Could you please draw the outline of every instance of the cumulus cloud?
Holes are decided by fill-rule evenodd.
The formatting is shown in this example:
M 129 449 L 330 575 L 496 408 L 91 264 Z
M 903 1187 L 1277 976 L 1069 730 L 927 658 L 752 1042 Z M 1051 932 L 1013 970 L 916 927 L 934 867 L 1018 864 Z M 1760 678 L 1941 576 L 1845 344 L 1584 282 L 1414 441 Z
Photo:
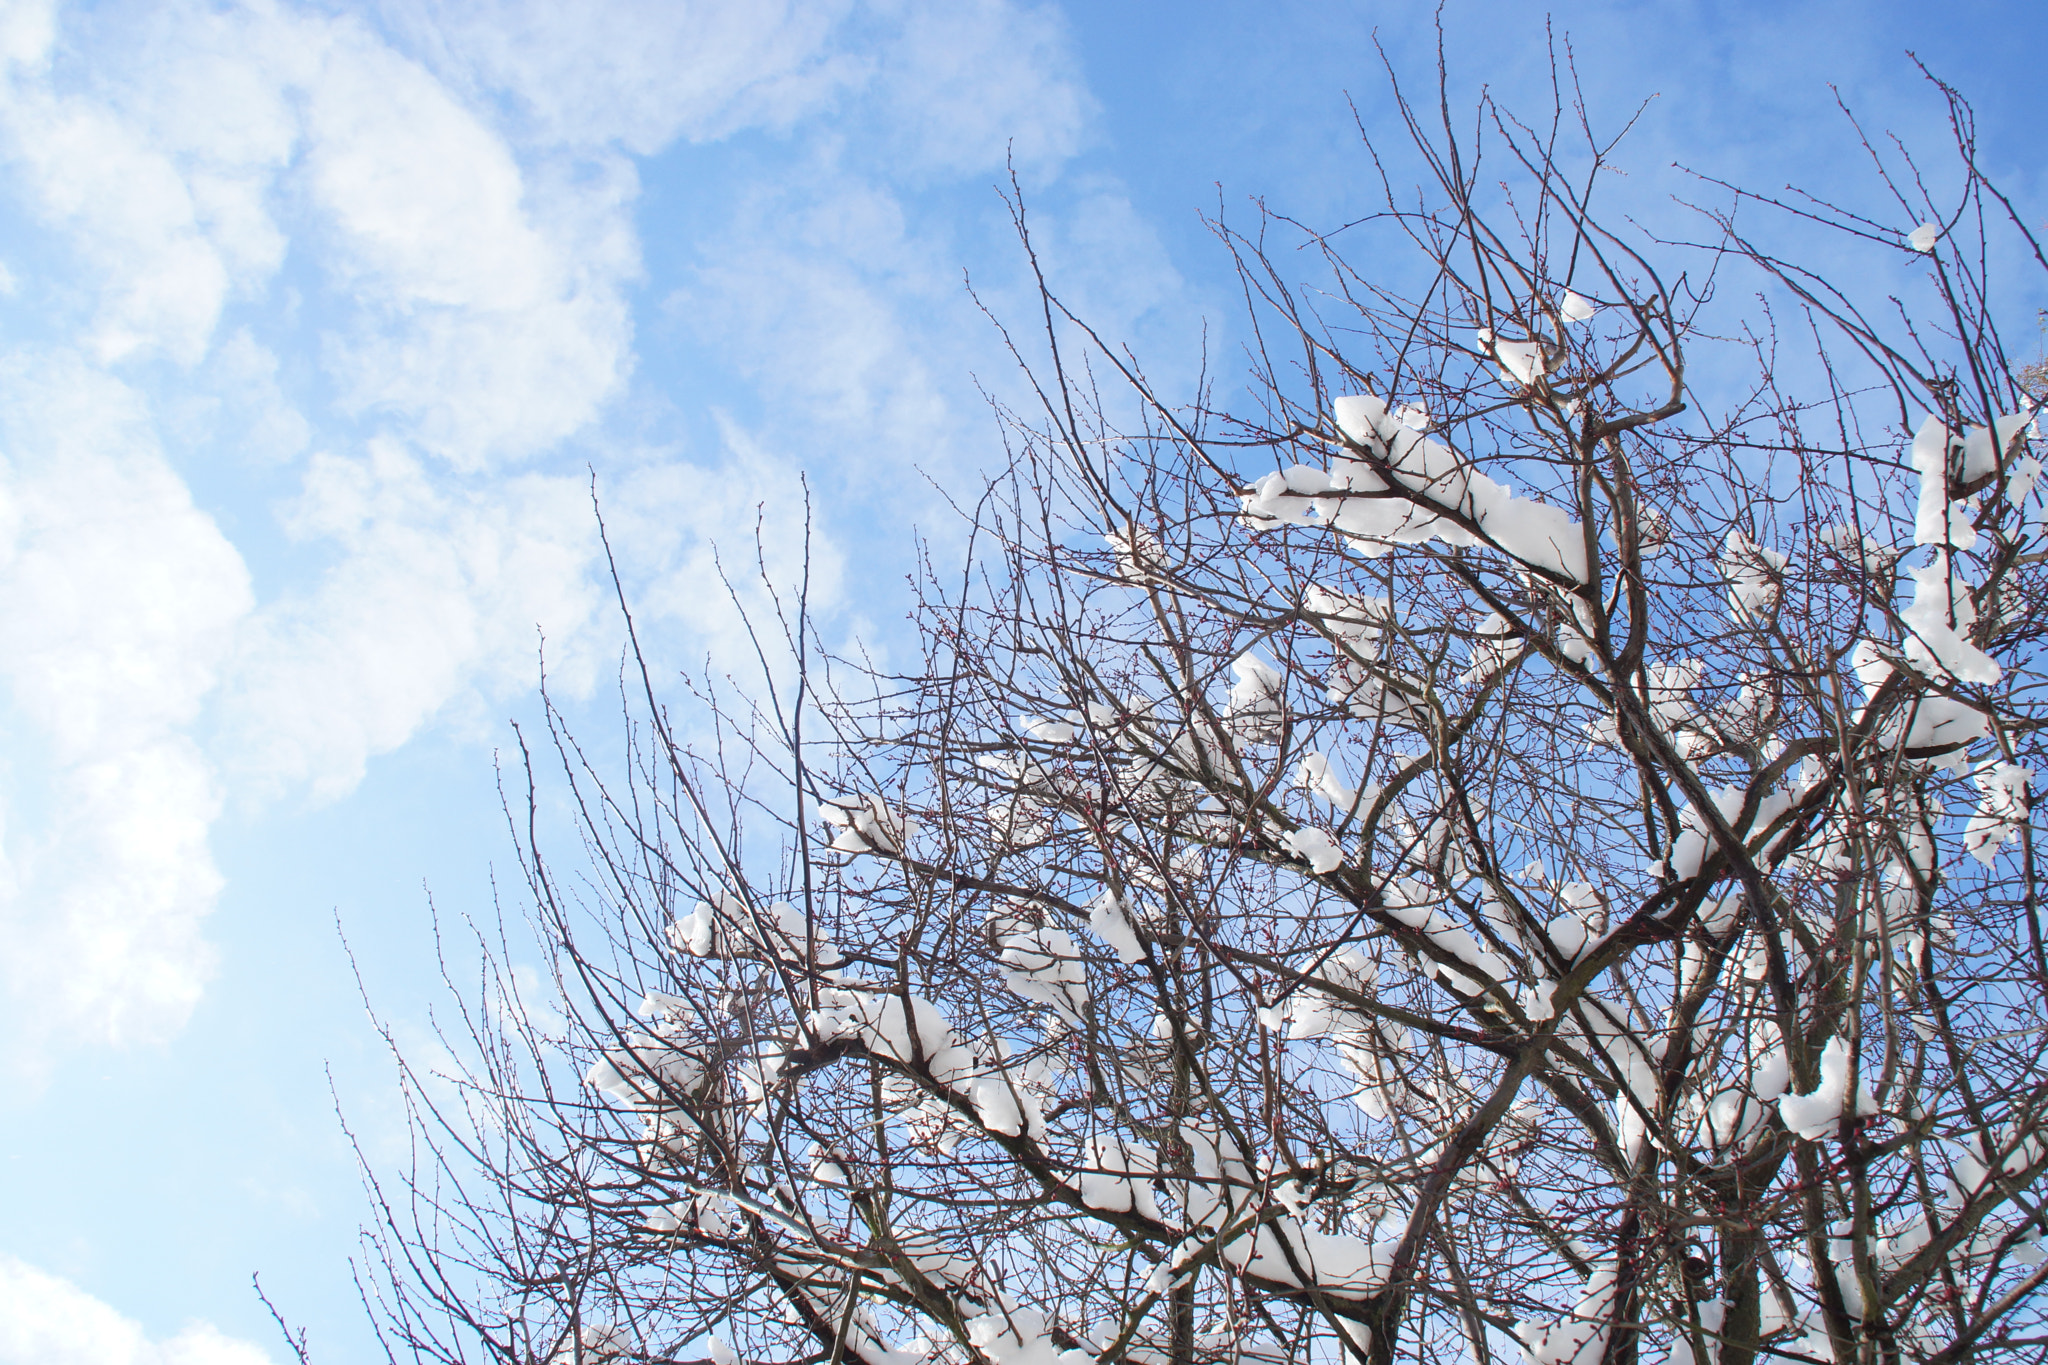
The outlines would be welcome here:
M 201 230 L 189 189 L 163 156 L 140 144 L 119 121 L 101 110 L 47 97 L 10 100 L 5 107 L 6 128 L 17 162 L 40 190 L 39 206 L 46 219 L 69 237 L 75 251 L 102 278 L 88 338 L 103 359 L 120 359 L 157 349 L 184 363 L 195 363 L 204 352 L 228 287 L 228 270 Z
M 260 466 L 282 464 L 304 453 L 312 443 L 313 427 L 280 382 L 280 358 L 272 348 L 258 341 L 248 328 L 240 328 L 217 343 L 189 393 L 173 396 L 165 403 L 166 417 L 177 424 L 187 444 L 234 453 L 241 461 Z
M 10 1256 L 0 1255 L 0 1365 L 271 1365 L 270 1354 L 251 1343 L 226 1336 L 210 1323 L 194 1321 L 169 1338 L 152 1342 L 142 1326 L 74 1284 Z
M 631 329 L 622 291 L 640 269 L 629 223 L 637 182 L 630 163 L 614 155 L 580 163 L 567 175 L 549 164 L 523 165 L 483 114 L 354 19 L 274 9 L 165 5 L 66 17 L 95 59 L 81 69 L 75 51 L 46 27 L 21 24 L 0 107 L 0 141 L 38 216 L 57 231 L 85 274 L 90 346 L 107 363 L 161 354 L 186 367 L 203 360 L 227 304 L 271 286 L 296 238 L 321 277 L 314 318 L 343 407 L 462 467 L 539 452 L 590 421 L 630 374 Z
M 947 244 L 919 238 L 901 199 L 886 187 L 840 171 L 801 177 L 801 187 L 762 188 L 743 206 L 730 233 L 708 243 L 693 285 L 668 305 L 763 390 L 779 394 L 778 410 L 857 444 L 854 448 L 930 451 L 949 415 L 920 344 L 951 312 L 957 317 L 968 310 Z
M 396 443 L 378 440 L 360 458 L 321 454 L 309 463 L 304 489 L 285 511 L 288 530 L 338 548 L 340 559 L 310 592 L 286 595 L 264 606 L 245 630 L 221 706 L 232 771 L 261 791 L 308 788 L 316 799 L 341 795 L 360 781 L 367 759 L 391 750 L 466 697 L 532 686 L 543 633 L 566 673 L 587 675 L 586 627 L 601 599 L 589 572 L 597 542 L 586 481 L 572 476 L 517 475 L 474 486 L 451 485 Z
M 270 182 L 292 155 L 297 133 L 284 98 L 285 65 L 303 68 L 318 46 L 301 35 L 269 33 L 252 62 L 248 17 L 228 12 L 188 15 L 191 24 L 174 24 L 167 9 L 140 16 L 93 80 L 74 78 L 48 6 L 14 10 L 0 44 L 7 66 L 0 88 L 0 141 L 10 169 L 32 191 L 28 202 L 59 233 L 83 272 L 92 313 L 84 333 L 96 355 L 111 361 L 159 354 L 189 366 L 202 357 L 231 289 L 256 285 L 279 268 L 286 240 L 263 202 Z M 137 61 L 156 77 L 131 80 L 122 68 Z
M 0 365 L 0 639 L 0 670 L 12 697 L 6 720 L 15 770 L 6 841 L 10 877 L 0 899 L 11 998 L 8 1036 L 22 1047 L 60 1036 L 97 1042 L 161 1038 L 181 1025 L 211 967 L 198 927 L 220 884 L 205 838 L 220 796 L 210 766 L 186 733 L 217 677 L 252 595 L 242 560 L 162 456 L 137 393 L 79 359 Z
M 639 270 L 629 236 L 621 231 L 551 233 L 528 207 L 536 187 L 499 135 L 422 67 L 358 33 L 335 48 L 308 98 L 307 188 L 331 230 L 324 264 L 351 307 L 348 327 L 329 341 L 329 360 L 351 410 L 406 420 L 398 430 L 459 467 L 473 468 L 498 455 L 523 456 L 547 448 L 589 422 L 627 376 L 631 330 L 620 288 Z M 621 219 L 638 189 L 630 166 L 614 157 L 587 169 L 568 189 L 579 205 L 556 223 L 568 227 Z
M 205 836 L 226 794 L 340 796 L 375 756 L 531 683 L 541 632 L 556 682 L 573 691 L 596 677 L 615 643 L 583 471 L 562 472 L 560 452 L 602 424 L 634 377 L 640 153 L 753 128 L 789 135 L 779 156 L 818 175 L 723 209 L 731 224 L 702 250 L 695 293 L 739 369 L 782 396 L 776 421 L 751 434 L 727 419 L 720 449 L 689 464 L 610 457 L 607 503 L 647 610 L 720 653 L 742 648 L 743 632 L 710 558 L 715 539 L 748 600 L 758 508 L 771 575 L 791 582 L 804 551 L 795 474 L 823 431 L 860 432 L 834 466 L 857 472 L 941 452 L 963 420 L 939 370 L 959 370 L 958 247 L 905 197 L 1015 154 L 1044 173 L 1081 145 L 1089 112 L 1055 9 L 980 0 L 941 8 L 868 0 L 561 6 L 534 0 L 390 0 L 380 22 L 301 6 L 117 3 L 98 7 L 10 6 L 0 18 L 0 168 L 59 268 L 24 278 L 48 338 L 5 362 L 0 568 L 14 747 L 0 873 L 14 1038 L 114 1042 L 167 1037 L 189 1012 L 211 968 L 199 927 L 220 886 Z M 814 606 L 836 601 L 840 560 L 831 540 L 843 485 L 821 510 L 813 557 Z M 261 592 L 173 463 L 207 485 L 236 534 L 260 538 Z M 289 490 L 275 505 L 287 554 L 256 530 L 236 471 Z
M 192 733 L 229 660 L 239 661 L 235 734 L 265 757 L 255 770 L 336 795 L 359 777 L 365 756 L 396 746 L 491 669 L 532 661 L 533 629 L 587 613 L 588 511 L 578 479 L 440 487 L 397 449 L 401 441 L 461 470 L 543 449 L 589 421 L 628 373 L 631 331 L 619 290 L 637 269 L 627 211 L 635 185 L 623 161 L 559 184 L 516 163 L 501 139 L 426 73 L 353 22 L 279 8 L 192 5 L 50 15 L 11 9 L 1 34 L 0 143 L 9 177 L 72 259 L 52 310 L 55 348 L 15 353 L 0 380 L 0 616 L 12 757 L 0 892 L 12 1062 L 34 1067 L 54 1044 L 162 1039 L 181 1026 L 212 968 L 200 926 L 221 885 L 205 839 L 223 798 L 217 762 Z M 325 286 L 302 326 L 321 334 L 333 392 L 377 432 L 361 458 L 322 457 L 307 467 L 292 530 L 333 543 L 340 560 L 315 588 L 278 594 L 258 618 L 243 563 L 158 447 L 153 422 L 263 460 L 294 459 L 316 434 L 279 382 L 277 355 L 243 326 L 220 335 L 229 305 L 270 293 L 294 237 L 315 267 L 280 299 Z M 108 368 L 159 356 L 190 376 L 151 389 Z

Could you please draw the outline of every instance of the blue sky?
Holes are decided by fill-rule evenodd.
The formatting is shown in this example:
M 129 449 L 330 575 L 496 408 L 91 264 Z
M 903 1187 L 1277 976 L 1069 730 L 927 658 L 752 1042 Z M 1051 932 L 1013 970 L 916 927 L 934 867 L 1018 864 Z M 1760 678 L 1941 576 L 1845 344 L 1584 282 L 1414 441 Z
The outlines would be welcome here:
M 0 1361 L 248 1362 L 285 1357 L 247 1282 L 255 1269 L 327 1363 L 371 1358 L 346 1264 L 364 1210 L 336 1099 L 375 1161 L 403 1150 L 390 1072 L 340 942 L 345 934 L 377 1009 L 404 1043 L 424 1048 L 439 987 L 428 896 L 448 924 L 490 910 L 492 872 L 510 861 L 491 763 L 516 717 L 532 718 L 538 637 L 570 711 L 600 735 L 621 633 L 599 571 L 587 486 L 594 470 L 640 617 L 667 663 L 734 657 L 738 619 L 715 582 L 712 545 L 747 556 L 757 515 L 771 567 L 786 573 L 800 555 L 800 474 L 818 491 L 817 596 L 829 634 L 887 643 L 901 622 L 910 525 L 946 543 L 952 526 L 930 484 L 969 490 L 1001 445 L 975 381 L 1005 393 L 1014 371 L 960 284 L 966 271 L 997 310 L 1028 317 L 1021 261 L 994 187 L 1014 160 L 1055 282 L 1104 335 L 1129 341 L 1170 388 L 1195 373 L 1203 334 L 1228 371 L 1233 279 L 1200 214 L 1248 215 L 1250 196 L 1317 225 L 1356 217 L 1375 191 L 1346 100 L 1376 137 L 1397 138 L 1373 34 L 1412 86 L 1433 81 L 1433 13 L 1426 5 L 860 2 L 43 3 L 0 4 L 0 1084 Z M 1651 223 L 1678 223 L 1676 162 L 1766 189 L 1793 182 L 1867 202 L 1870 185 L 1833 103 L 1938 150 L 1941 108 L 1904 55 L 1911 49 L 1977 102 L 1988 165 L 2037 226 L 2048 219 L 2039 64 L 2048 18 L 2027 4 L 1582 4 L 1552 12 L 1605 125 L 1656 97 L 1622 154 L 1617 203 Z M 1444 9 L 1455 98 L 1543 108 L 1550 74 L 1541 10 L 1489 1 Z

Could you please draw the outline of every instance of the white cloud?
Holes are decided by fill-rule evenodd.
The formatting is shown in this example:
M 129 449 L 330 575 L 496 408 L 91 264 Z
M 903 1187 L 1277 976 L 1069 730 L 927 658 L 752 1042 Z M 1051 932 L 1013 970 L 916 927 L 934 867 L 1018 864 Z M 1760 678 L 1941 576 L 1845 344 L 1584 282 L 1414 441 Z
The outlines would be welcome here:
M 744 618 L 751 617 L 768 641 L 771 659 L 779 629 L 769 584 L 792 615 L 808 562 L 808 606 L 815 618 L 831 618 L 845 605 L 845 547 L 826 530 L 832 508 L 813 483 L 812 496 L 817 527 L 806 544 L 804 492 L 799 464 L 768 449 L 729 423 L 722 423 L 725 451 L 719 465 L 702 468 L 677 463 L 641 468 L 600 487 L 607 527 L 636 616 L 644 628 L 641 640 L 659 654 L 656 667 L 700 668 L 707 657 L 737 677 L 751 677 L 756 658 Z
M 49 98 L 11 100 L 2 113 L 14 158 L 40 190 L 42 212 L 69 237 L 76 253 L 102 277 L 89 342 L 103 359 L 117 359 L 156 350 L 190 364 L 202 355 L 228 287 L 228 271 L 201 231 L 189 189 L 164 157 L 139 144 L 125 127 L 103 111 Z
M 267 792 L 306 784 L 317 798 L 338 796 L 356 785 L 369 758 L 395 748 L 474 689 L 500 692 L 534 683 L 541 631 L 556 665 L 572 676 L 589 671 L 581 650 L 586 623 L 601 600 L 587 573 L 597 541 L 584 479 L 524 474 L 465 487 L 444 480 L 394 442 L 375 441 L 360 459 L 320 454 L 311 460 L 303 491 L 287 511 L 287 528 L 303 539 L 329 542 L 342 556 L 312 592 L 270 602 L 249 624 L 221 707 L 236 772 Z
M 141 1325 L 70 1282 L 10 1256 L 0 1255 L 0 1365 L 272 1365 L 269 1353 L 251 1343 L 226 1336 L 210 1323 L 195 1320 L 167 1340 L 151 1341 Z
M 924 199 L 850 171 L 822 167 L 783 186 L 760 189 L 738 210 L 732 230 L 704 244 L 702 265 L 667 307 L 765 398 L 756 439 L 809 461 L 817 486 L 834 494 L 820 521 L 830 528 L 845 498 L 912 518 L 943 535 L 954 519 L 936 508 L 925 476 L 958 495 L 1003 456 L 993 417 L 969 378 L 1028 411 L 1032 401 L 996 328 L 967 295 L 959 271 L 974 253 L 976 291 L 1030 356 L 1042 349 L 1036 289 L 999 201 L 989 192 L 977 220 L 949 202 L 935 214 Z M 1105 337 L 1134 338 L 1157 363 L 1156 379 L 1169 397 L 1198 369 L 1204 335 L 1199 304 L 1151 231 L 1115 185 L 1101 184 L 1034 203 L 1033 240 L 1060 296 Z
M 58 77 L 67 50 L 55 47 L 46 9 L 34 22 L 24 18 L 5 36 L 12 61 L 0 91 L 0 144 L 10 165 L 34 191 L 32 203 L 85 267 L 94 305 L 87 340 L 103 361 L 161 354 L 187 366 L 201 359 L 231 288 L 258 283 L 279 268 L 286 243 L 264 203 L 269 182 L 291 157 L 296 135 L 274 62 L 296 63 L 317 47 L 302 34 L 264 33 L 243 14 L 181 15 L 192 23 L 171 23 L 168 12 L 148 14 L 94 73 L 102 85 Z
M 235 331 L 217 344 L 189 394 L 171 396 L 164 404 L 168 416 L 175 416 L 189 444 L 210 445 L 258 465 L 283 463 L 304 453 L 311 444 L 313 431 L 303 412 L 287 396 L 279 379 L 280 359 L 273 349 L 257 341 L 246 327 Z
M 28 64 L 43 60 L 55 38 L 55 0 L 20 0 L 0 10 L 0 59 L 12 64 Z
M 220 883 L 204 839 L 219 798 L 209 766 L 187 735 L 252 597 L 242 561 L 161 456 L 137 394 L 81 362 L 55 360 L 0 367 L 0 639 L 0 673 L 11 689 L 9 749 L 17 772 L 6 842 L 12 881 L 0 905 L 11 999 L 7 1035 L 24 1049 L 58 1036 L 97 1042 L 165 1037 L 183 1022 L 211 966 L 198 929 Z
M 395 444 L 378 442 L 360 460 L 317 455 L 287 521 L 294 534 L 336 546 L 343 556 L 312 593 L 267 604 L 250 621 L 218 707 L 231 775 L 254 792 L 308 788 L 317 800 L 352 790 L 371 758 L 395 749 L 429 723 L 475 719 L 496 725 L 487 703 L 534 688 L 544 638 L 550 684 L 561 697 L 582 696 L 615 661 L 622 634 L 604 572 L 587 477 L 531 474 L 455 488 Z M 707 653 L 742 667 L 752 658 L 737 606 L 718 575 L 721 559 L 744 607 L 769 620 L 757 566 L 784 588 L 799 581 L 804 561 L 802 491 L 792 465 L 728 432 L 735 446 L 714 469 L 663 460 L 602 479 L 598 492 L 629 597 L 646 624 L 661 627 L 648 643 L 669 663 L 695 664 Z M 821 613 L 839 606 L 844 557 L 822 531 L 811 544 L 811 603 Z
M 516 104 L 524 142 L 585 150 L 615 142 L 636 154 L 652 154 L 679 137 L 702 141 L 748 127 L 786 128 L 864 77 L 872 63 L 853 54 L 832 51 L 828 41 L 854 7 L 850 0 L 594 0 L 571 6 L 544 0 L 391 1 L 382 7 L 393 26 L 456 87 L 508 93 Z
M 823 170 L 793 179 L 801 186 L 761 190 L 739 211 L 731 232 L 706 246 L 706 258 L 691 289 L 669 304 L 771 396 L 771 411 L 841 440 L 852 438 L 858 451 L 887 450 L 899 474 L 904 450 L 929 451 L 947 417 L 946 405 L 918 343 L 968 311 L 951 242 L 916 239 L 901 200 L 888 189 L 848 174 Z
M 539 627 L 557 684 L 581 691 L 616 647 L 584 477 L 536 463 L 603 419 L 633 373 L 639 169 L 627 154 L 758 127 L 791 135 L 782 159 L 817 169 L 809 188 L 736 205 L 698 283 L 708 317 L 726 316 L 736 357 L 777 409 L 764 433 L 727 432 L 724 457 L 708 468 L 611 461 L 606 500 L 636 595 L 693 650 L 740 651 L 744 636 L 710 559 L 714 538 L 751 604 L 756 507 L 776 581 L 793 582 L 803 549 L 794 469 L 848 431 L 855 481 L 915 460 L 941 458 L 963 418 L 940 371 L 959 371 L 961 324 L 977 328 L 958 293 L 959 250 L 906 211 L 900 189 L 998 165 L 1012 138 L 1024 163 L 1049 169 L 1078 147 L 1088 113 L 1055 11 L 977 0 L 952 8 L 869 2 L 394 5 L 386 16 L 403 52 L 358 18 L 281 4 L 121 3 L 99 8 L 13 8 L 0 18 L 0 172 L 50 235 L 63 273 L 24 279 L 59 340 L 49 360 L 18 359 L 1 386 L 0 589 L 14 745 L 0 880 L 11 1032 L 25 1044 L 163 1038 L 179 1027 L 210 971 L 200 927 L 220 884 L 205 838 L 225 793 L 342 795 L 374 756 L 532 685 Z M 250 521 L 238 473 L 297 481 L 283 511 L 286 577 L 265 582 L 258 610 L 241 559 L 158 450 L 151 423 L 177 433 L 239 536 Z M 814 607 L 836 603 L 841 570 L 827 505 L 813 547 Z
M 567 147 L 580 152 L 615 144 L 639 155 L 652 155 L 676 140 L 713 141 L 747 128 L 789 132 L 805 119 L 826 115 L 834 126 L 869 121 L 883 131 L 872 154 L 912 178 L 977 171 L 1001 165 L 1012 149 L 1023 166 L 1046 168 L 1074 153 L 1095 105 L 1076 78 L 1062 15 L 1056 5 L 974 0 L 938 5 L 892 0 L 598 0 L 570 7 L 547 0 L 389 0 L 381 7 L 390 25 L 456 90 L 507 94 L 517 112 L 510 122 L 521 145 Z
M 587 423 L 624 380 L 630 360 L 630 325 L 619 287 L 639 269 L 628 239 L 613 231 L 592 241 L 551 235 L 527 208 L 534 186 L 502 139 L 420 66 L 363 37 L 337 46 L 309 98 L 308 188 L 332 230 L 326 266 L 353 306 L 356 322 L 332 345 L 331 358 L 351 408 L 410 419 L 407 434 L 462 468 L 545 449 Z M 638 189 L 630 167 L 614 158 L 565 189 L 582 202 L 569 223 L 622 216 Z
M 898 130 L 893 142 L 909 151 L 909 163 L 896 171 L 958 174 L 999 167 L 1012 155 L 1020 167 L 1047 172 L 1078 150 L 1096 105 L 1078 79 L 1059 8 L 1050 4 L 1024 5 L 1002 0 L 963 0 L 943 5 L 878 0 L 870 8 L 902 26 L 892 40 L 883 41 L 876 87 Z
M 325 353 L 347 410 L 368 416 L 461 467 L 542 450 L 590 421 L 630 373 L 631 328 L 621 291 L 640 269 L 628 217 L 638 182 L 622 157 L 587 159 L 565 175 L 546 165 L 522 166 L 500 133 L 424 68 L 381 42 L 357 21 L 268 8 L 176 6 L 122 7 L 111 16 L 66 14 L 94 55 L 82 72 L 66 45 L 16 64 L 0 97 L 0 142 L 37 211 L 85 268 L 90 345 L 104 362 L 161 354 L 186 367 L 203 359 L 227 302 L 270 285 L 295 239 L 334 291 Z

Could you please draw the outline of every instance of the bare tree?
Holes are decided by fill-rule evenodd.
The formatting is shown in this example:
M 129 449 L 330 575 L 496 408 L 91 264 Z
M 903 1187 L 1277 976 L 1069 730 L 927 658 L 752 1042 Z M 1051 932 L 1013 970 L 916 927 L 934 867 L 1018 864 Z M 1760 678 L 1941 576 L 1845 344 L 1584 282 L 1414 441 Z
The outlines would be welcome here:
M 2031 406 L 1993 321 L 1993 262 L 2040 249 L 1976 162 L 1969 108 L 1940 85 L 1959 155 L 1931 169 L 1849 125 L 1887 199 L 1880 213 L 1700 183 L 1704 243 L 1661 242 L 1593 211 L 1611 156 L 1567 95 L 1542 127 L 1485 104 L 1467 132 L 1400 105 L 1431 178 L 1337 240 L 1267 217 L 1250 237 L 1219 227 L 1245 282 L 1251 401 L 1173 403 L 1046 292 L 1006 469 L 968 509 L 972 554 L 923 578 L 910 666 L 832 657 L 811 630 L 800 585 L 755 619 L 767 687 L 751 702 L 705 680 L 670 698 L 629 651 L 624 765 L 587 755 L 558 719 L 512 803 L 532 918 L 556 965 L 538 1000 L 494 937 L 452 1037 L 470 1069 L 439 1080 L 409 1068 L 420 1158 L 377 1182 L 366 1283 L 392 1351 L 432 1359 L 910 1365 L 1368 1361 L 1680 1362 L 2041 1360 L 2048 971 L 2028 791 L 2039 735 L 2044 573 Z M 1778 228 L 1918 270 L 1910 294 L 1881 304 L 1764 244 Z M 567 801 L 584 839 L 572 873 L 543 853 L 544 809 Z M 1396 242 L 1426 269 L 1381 272 Z M 1746 317 L 1712 295 L 1761 290 Z

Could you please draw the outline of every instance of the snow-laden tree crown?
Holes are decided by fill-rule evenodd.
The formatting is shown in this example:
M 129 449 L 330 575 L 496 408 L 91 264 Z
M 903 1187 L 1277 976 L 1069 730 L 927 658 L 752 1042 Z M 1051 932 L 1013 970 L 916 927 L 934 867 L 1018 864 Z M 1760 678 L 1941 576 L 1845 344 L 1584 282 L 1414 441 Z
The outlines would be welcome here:
M 1048 297 L 1033 413 L 1008 413 L 1013 460 L 972 504 L 973 556 L 919 585 L 916 658 L 883 666 L 823 650 L 793 593 L 759 632 L 788 682 L 754 705 L 705 684 L 666 703 L 648 682 L 623 776 L 556 733 L 590 861 L 568 874 L 529 840 L 524 863 L 568 1018 L 501 975 L 473 1009 L 460 1088 L 416 1091 L 434 1156 L 382 1186 L 385 1330 L 430 1358 L 860 1365 L 1184 1365 L 1212 1362 L 1948 1361 L 2040 1357 L 2047 968 L 2030 825 L 2044 611 L 2038 426 L 1992 315 L 2014 288 L 1987 265 L 2026 232 L 1970 163 L 1967 109 L 1955 103 L 1961 158 L 1888 178 L 1912 213 L 1895 226 L 1802 202 L 1780 219 L 1900 272 L 1901 304 L 1867 313 L 1851 280 L 1783 263 L 1729 213 L 1706 213 L 1713 249 L 1653 244 L 1588 209 L 1604 153 L 1494 119 L 1495 171 L 1444 135 L 1416 135 L 1439 178 L 1346 237 L 1273 252 L 1225 230 L 1251 300 L 1250 398 L 1174 405 Z M 1378 269 L 1397 245 L 1429 268 L 1413 288 Z M 1708 283 L 1767 299 L 1745 324 Z

